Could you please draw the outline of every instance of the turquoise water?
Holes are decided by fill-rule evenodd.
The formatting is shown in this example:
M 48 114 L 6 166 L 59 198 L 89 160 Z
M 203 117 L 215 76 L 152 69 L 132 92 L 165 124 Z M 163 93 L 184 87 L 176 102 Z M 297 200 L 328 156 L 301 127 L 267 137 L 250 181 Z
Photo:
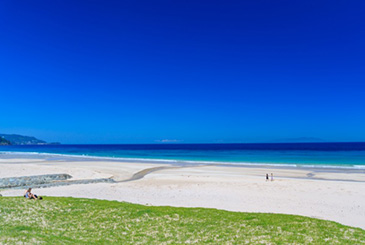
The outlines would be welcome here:
M 171 144 L 137 145 L 56 145 L 22 146 L 0 146 L 0 152 L 3 154 L 9 154 L 12 152 L 25 152 L 33 154 L 55 154 L 81 156 L 104 157 L 119 159 L 146 159 L 170 162 L 182 161 L 197 162 L 211 162 L 237 164 L 266 164 L 300 166 L 315 166 L 319 167 L 326 166 L 350 168 L 365 169 L 365 143 L 289 143 L 285 144 Z

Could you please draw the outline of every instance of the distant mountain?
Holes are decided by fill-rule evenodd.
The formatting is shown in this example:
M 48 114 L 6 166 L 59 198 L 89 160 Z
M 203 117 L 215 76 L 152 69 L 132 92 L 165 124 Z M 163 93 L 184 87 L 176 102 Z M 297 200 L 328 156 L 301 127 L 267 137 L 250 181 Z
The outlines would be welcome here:
M 11 143 L 7 140 L 1 137 L 0 138 L 0 145 L 10 145 Z
M 29 136 L 25 136 L 13 134 L 0 134 L 0 137 L 1 139 L 6 141 L 12 145 L 41 145 L 56 144 L 60 144 L 58 143 L 47 143 L 46 141 L 40 140 L 34 137 Z

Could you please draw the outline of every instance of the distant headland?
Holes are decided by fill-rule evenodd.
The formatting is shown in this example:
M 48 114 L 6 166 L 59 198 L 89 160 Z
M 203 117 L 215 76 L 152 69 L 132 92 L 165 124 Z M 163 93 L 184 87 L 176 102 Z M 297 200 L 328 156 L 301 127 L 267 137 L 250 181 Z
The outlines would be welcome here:
M 45 141 L 37 139 L 37 138 L 30 136 L 26 136 L 14 134 L 0 134 L 0 145 L 52 145 L 61 144 L 57 142 L 53 142 L 49 143 Z

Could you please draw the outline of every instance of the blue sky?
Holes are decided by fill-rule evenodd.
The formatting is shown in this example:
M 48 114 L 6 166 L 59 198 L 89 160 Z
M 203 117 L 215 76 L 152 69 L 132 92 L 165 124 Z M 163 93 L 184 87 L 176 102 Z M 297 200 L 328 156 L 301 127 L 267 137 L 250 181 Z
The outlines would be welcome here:
M 184 143 L 207 142 L 270 142 L 293 138 L 313 137 L 331 141 L 365 141 L 365 1 L 139 1 L 0 1 L 0 87 L 1 91 L 0 116 L 0 132 L 31 135 L 50 141 L 59 141 L 63 143 L 153 143 L 172 140 Z

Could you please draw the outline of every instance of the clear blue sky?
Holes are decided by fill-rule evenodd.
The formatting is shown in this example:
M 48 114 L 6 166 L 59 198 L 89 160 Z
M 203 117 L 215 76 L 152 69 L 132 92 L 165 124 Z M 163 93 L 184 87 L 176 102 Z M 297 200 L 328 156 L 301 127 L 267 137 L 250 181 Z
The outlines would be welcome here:
M 270 142 L 287 138 L 314 137 L 330 141 L 365 141 L 365 1 L 203 1 L 70 1 L 66 0 L 42 1 L 6 1 L 0 1 L 0 133 L 16 133 L 35 136 L 48 141 L 59 141 L 63 143 L 153 143 L 162 140 L 177 140 L 184 143 L 195 142 Z

